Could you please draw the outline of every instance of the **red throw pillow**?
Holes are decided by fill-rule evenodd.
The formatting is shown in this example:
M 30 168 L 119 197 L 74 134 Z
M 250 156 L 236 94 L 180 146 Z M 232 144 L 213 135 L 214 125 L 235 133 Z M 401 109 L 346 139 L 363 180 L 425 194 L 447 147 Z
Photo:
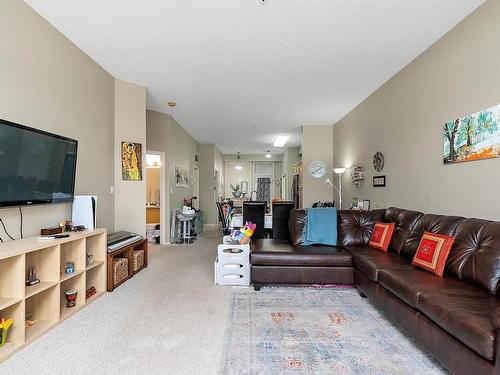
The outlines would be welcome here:
M 443 275 L 446 260 L 449 254 L 454 241 L 454 237 L 438 234 L 428 232 L 424 232 L 417 250 L 412 262 L 413 265 L 420 267 L 433 273 L 439 276 Z
M 374 226 L 369 245 L 371 247 L 387 252 L 394 230 L 395 224 L 393 223 L 386 223 L 376 222 Z

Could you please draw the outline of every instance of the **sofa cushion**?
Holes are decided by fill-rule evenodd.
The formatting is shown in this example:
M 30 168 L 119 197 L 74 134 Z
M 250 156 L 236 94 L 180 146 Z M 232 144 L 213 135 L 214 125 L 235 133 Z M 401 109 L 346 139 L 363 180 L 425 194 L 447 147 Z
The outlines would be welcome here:
M 449 216 L 430 214 L 426 214 L 421 216 L 409 234 L 400 250 L 399 255 L 411 260 L 414 256 L 416 252 L 423 234 L 426 232 L 435 233 L 454 237 L 455 231 L 459 224 L 465 218 L 454 216 Z
M 395 228 L 393 236 L 391 240 L 389 251 L 391 251 L 399 254 L 400 251 L 406 239 L 418 220 L 423 214 L 419 212 L 392 207 L 389 207 L 385 212 L 383 221 L 389 223 L 395 223 Z
M 362 211 L 350 210 L 339 210 L 339 218 L 338 222 L 339 230 L 339 243 L 343 246 L 353 246 L 357 245 L 361 246 L 365 246 L 369 243 L 375 223 L 382 220 L 385 210 Z
M 454 241 L 454 237 L 425 232 L 422 237 L 419 246 L 411 264 L 436 274 L 438 276 L 442 276 L 444 271 L 445 264 Z
M 304 242 L 304 229 L 306 222 L 307 217 L 306 210 L 302 209 L 293 209 L 290 213 L 289 223 L 290 237 L 292 245 L 302 245 Z
M 456 229 L 455 238 L 455 242 L 448 258 L 445 271 L 445 275 L 451 275 L 461 280 L 481 287 L 490 293 L 495 295 L 500 296 L 499 280 L 500 278 L 500 222 L 493 222 L 485 220 L 475 219 L 464 219 Z
M 278 265 L 289 266 L 309 266 L 352 267 L 353 264 L 351 255 L 343 249 L 330 246 L 298 246 L 294 247 L 284 240 L 256 239 L 252 241 L 250 259 L 252 265 L 265 265 L 274 266 Z
M 345 249 L 353 256 L 354 266 L 367 277 L 373 281 L 378 281 L 379 271 L 385 269 L 413 269 L 409 261 L 393 253 L 386 253 L 369 247 L 361 246 L 350 246 Z
M 500 306 L 498 299 L 477 288 L 477 293 L 465 294 L 450 292 L 446 290 L 438 290 L 431 292 L 421 293 L 417 308 L 436 324 L 480 355 L 489 360 L 495 359 L 495 349 L 496 331 L 491 322 L 491 317 L 496 308 Z
M 417 308 L 421 293 L 428 293 L 438 291 L 438 290 L 449 293 L 461 293 L 465 295 L 476 295 L 478 289 L 452 278 L 437 277 L 437 276 L 424 270 L 419 269 L 411 266 L 411 269 L 385 269 L 379 271 L 378 282 L 386 289 L 398 297 L 412 307 Z
M 374 248 L 387 252 L 389 247 L 390 243 L 394 230 L 395 224 L 393 223 L 384 223 L 376 222 L 373 228 L 372 234 L 369 242 L 368 246 Z

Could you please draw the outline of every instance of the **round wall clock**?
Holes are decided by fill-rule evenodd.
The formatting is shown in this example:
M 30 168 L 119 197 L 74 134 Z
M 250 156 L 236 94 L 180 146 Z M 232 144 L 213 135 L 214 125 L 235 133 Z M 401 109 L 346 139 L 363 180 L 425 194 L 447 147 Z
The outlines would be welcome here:
M 326 174 L 326 166 L 324 162 L 320 161 L 313 161 L 309 164 L 308 169 L 308 173 L 310 177 L 315 179 L 319 179 L 323 178 Z
M 380 152 L 376 152 L 373 158 L 373 164 L 374 168 L 377 172 L 381 172 L 383 170 L 384 166 L 384 157 L 382 153 Z

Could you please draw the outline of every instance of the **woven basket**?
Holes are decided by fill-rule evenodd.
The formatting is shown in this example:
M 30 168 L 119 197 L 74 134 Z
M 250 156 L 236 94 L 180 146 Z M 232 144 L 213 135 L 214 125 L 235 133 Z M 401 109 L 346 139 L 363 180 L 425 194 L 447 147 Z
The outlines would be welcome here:
M 128 259 L 126 258 L 114 258 L 113 261 L 113 281 L 114 285 L 115 285 L 119 283 L 128 277 Z
M 133 270 L 134 272 L 141 268 L 144 264 L 144 250 L 136 250 L 134 251 L 133 252 Z

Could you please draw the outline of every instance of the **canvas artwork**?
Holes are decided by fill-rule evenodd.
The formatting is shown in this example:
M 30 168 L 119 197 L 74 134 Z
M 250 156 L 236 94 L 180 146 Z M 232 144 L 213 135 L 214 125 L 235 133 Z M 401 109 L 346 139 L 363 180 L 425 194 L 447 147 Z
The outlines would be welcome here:
M 178 167 L 175 167 L 176 186 L 178 187 L 182 187 L 186 188 L 189 187 L 189 181 L 188 174 L 186 170 Z
M 443 136 L 444 144 L 444 164 L 458 163 L 462 162 L 500 157 L 500 104 L 488 109 L 445 123 Z
M 142 146 L 140 143 L 126 142 L 122 142 L 121 147 L 122 176 L 122 180 L 137 181 L 142 181 Z

